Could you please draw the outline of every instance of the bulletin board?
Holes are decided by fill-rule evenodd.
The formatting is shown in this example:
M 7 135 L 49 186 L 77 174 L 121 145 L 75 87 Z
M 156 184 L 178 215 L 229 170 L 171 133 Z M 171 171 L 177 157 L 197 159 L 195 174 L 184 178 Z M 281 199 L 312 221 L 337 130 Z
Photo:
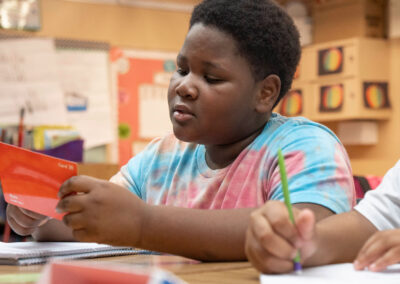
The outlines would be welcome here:
M 119 154 L 119 161 L 121 165 L 126 164 L 131 157 L 137 153 L 136 149 L 138 145 L 146 144 L 154 138 L 164 135 L 173 130 L 169 117 L 167 99 L 167 94 L 169 81 L 175 69 L 175 63 L 176 53 L 143 51 L 135 50 L 124 50 L 117 48 L 113 48 L 111 52 L 111 59 L 113 63 L 113 68 L 118 73 L 117 77 L 118 85 L 118 102 Z
M 109 51 L 109 45 L 105 43 L 33 37 L 6 36 L 0 36 L 0 98 L 2 103 L 0 107 L 0 120 L 2 124 L 14 125 L 18 124 L 20 108 L 25 108 L 25 123 L 30 126 L 45 125 L 72 125 L 77 129 L 85 142 L 84 147 L 86 149 L 115 142 L 116 138 L 115 128 L 112 124 L 113 107 L 111 103 L 111 89 Z

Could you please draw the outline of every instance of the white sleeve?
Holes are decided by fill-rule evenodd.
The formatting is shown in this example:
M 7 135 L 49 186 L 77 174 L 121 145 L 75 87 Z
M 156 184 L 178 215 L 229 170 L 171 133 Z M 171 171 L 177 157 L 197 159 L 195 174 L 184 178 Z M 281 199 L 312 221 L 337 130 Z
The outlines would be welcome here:
M 398 161 L 396 165 L 386 173 L 380 185 L 374 190 L 368 191 L 364 198 L 354 209 L 366 217 L 378 230 L 385 230 L 389 229 L 400 228 L 400 161 Z
M 119 185 L 128 189 L 131 187 L 130 182 L 127 177 L 125 173 L 124 175 L 124 170 L 122 167 L 121 170 L 113 176 L 111 177 L 109 181 L 115 184 Z

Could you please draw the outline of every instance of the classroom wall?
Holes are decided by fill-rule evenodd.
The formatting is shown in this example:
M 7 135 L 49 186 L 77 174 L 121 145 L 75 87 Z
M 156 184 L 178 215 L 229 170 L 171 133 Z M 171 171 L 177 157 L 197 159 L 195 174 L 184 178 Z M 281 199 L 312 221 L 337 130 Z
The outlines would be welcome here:
M 371 146 L 357 146 L 347 147 L 347 148 L 352 164 L 354 174 L 365 175 L 371 174 L 378 175 L 382 175 L 400 159 L 400 80 L 400 39 L 392 39 L 390 42 L 390 85 L 389 89 L 391 96 L 392 115 L 389 120 L 379 122 L 379 140 L 377 145 Z
M 190 14 L 186 12 L 167 11 L 124 6 L 72 2 L 60 0 L 42 0 L 42 30 L 36 34 L 40 35 L 84 40 L 105 41 L 115 46 L 142 49 L 172 51 L 178 51 L 183 41 L 187 31 Z M 400 39 L 391 40 L 391 76 L 390 85 L 391 101 L 393 110 L 391 119 L 379 122 L 379 144 L 374 146 L 351 146 L 346 148 L 350 157 L 354 173 L 360 175 L 383 175 L 400 157 L 400 95 L 400 83 L 395 79 L 400 77 Z M 336 125 L 332 123 L 331 127 L 334 131 Z
M 184 12 L 149 9 L 118 5 L 99 4 L 57 0 L 41 0 L 41 7 L 42 27 L 40 31 L 34 34 L 41 36 L 46 36 L 84 40 L 99 41 L 110 42 L 113 46 L 132 48 L 171 51 L 178 51 L 182 44 L 188 28 L 188 24 L 190 17 L 190 12 Z
M 182 44 L 188 28 L 190 13 L 183 12 L 149 9 L 135 7 L 87 3 L 59 0 L 41 0 L 42 28 L 35 35 L 108 42 L 114 46 L 139 49 L 170 51 L 178 51 Z M 396 79 L 400 78 L 400 39 L 390 40 L 391 48 L 391 65 L 390 69 L 391 75 L 390 85 L 391 103 L 393 111 L 391 119 L 379 122 L 379 144 L 374 146 L 354 146 L 346 147 L 350 157 L 354 173 L 360 175 L 383 175 L 400 157 L 400 82 Z M 334 122 L 327 125 L 335 131 L 337 126 Z M 6 30 L 1 33 L 8 33 Z

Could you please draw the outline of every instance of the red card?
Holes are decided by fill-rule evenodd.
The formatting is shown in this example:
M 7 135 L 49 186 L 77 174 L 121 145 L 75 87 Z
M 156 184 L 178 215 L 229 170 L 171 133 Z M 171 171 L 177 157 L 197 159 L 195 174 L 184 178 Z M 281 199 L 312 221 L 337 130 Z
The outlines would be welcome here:
M 71 177 L 77 175 L 77 165 L 76 163 L 52 157 L 7 144 L 0 143 L 0 177 L 1 185 L 6 202 L 50 217 L 61 220 L 63 215 L 56 212 L 55 208 L 59 200 L 57 194 L 62 183 Z

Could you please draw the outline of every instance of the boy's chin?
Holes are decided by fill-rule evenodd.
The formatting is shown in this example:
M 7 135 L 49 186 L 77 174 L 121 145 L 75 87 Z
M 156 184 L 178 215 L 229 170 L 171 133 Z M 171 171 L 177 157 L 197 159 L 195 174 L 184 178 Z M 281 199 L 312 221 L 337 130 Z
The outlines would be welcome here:
M 201 143 L 198 138 L 199 137 L 194 137 L 194 135 L 191 135 L 181 129 L 176 129 L 174 126 L 173 130 L 173 134 L 174 132 L 175 137 L 181 141 L 190 143 L 194 143 L 201 144 Z
M 184 135 L 178 132 L 174 131 L 174 133 L 175 137 L 181 141 L 190 143 L 197 142 L 190 137 L 191 136 Z

